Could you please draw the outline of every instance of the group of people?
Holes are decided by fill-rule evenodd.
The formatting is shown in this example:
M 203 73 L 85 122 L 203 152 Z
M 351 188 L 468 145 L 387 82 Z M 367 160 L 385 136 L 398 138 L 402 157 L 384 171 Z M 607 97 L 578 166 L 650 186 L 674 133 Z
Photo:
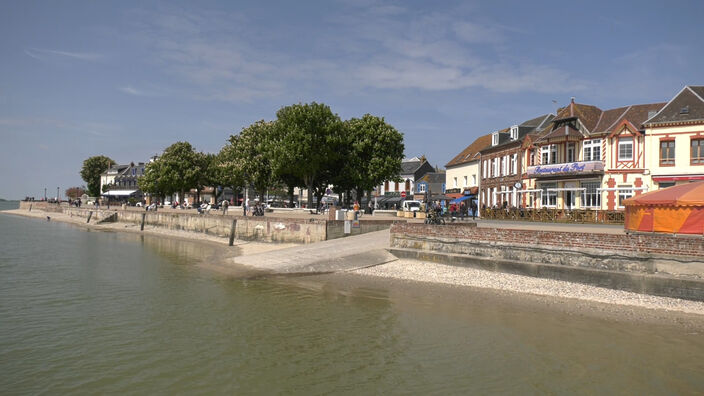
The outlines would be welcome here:
M 462 218 L 471 216 L 473 220 L 476 219 L 478 208 L 475 200 L 469 199 L 458 203 L 454 203 L 450 204 L 449 212 L 451 216 L 456 217 L 460 217 Z M 469 200 L 469 204 L 465 203 Z

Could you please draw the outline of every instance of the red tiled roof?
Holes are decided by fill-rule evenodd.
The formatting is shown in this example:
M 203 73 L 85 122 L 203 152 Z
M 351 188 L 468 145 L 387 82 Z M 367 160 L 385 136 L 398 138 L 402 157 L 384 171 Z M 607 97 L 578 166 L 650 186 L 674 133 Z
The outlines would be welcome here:
M 487 134 L 476 139 L 473 143 L 468 146 L 459 154 L 446 164 L 445 167 L 449 167 L 458 165 L 472 161 L 476 159 L 480 151 L 490 146 L 492 138 L 492 134 Z

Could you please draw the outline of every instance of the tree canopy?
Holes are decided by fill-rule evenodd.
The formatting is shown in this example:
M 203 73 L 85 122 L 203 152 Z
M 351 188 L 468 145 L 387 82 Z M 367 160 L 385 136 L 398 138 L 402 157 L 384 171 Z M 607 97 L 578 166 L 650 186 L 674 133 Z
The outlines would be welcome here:
M 200 176 L 202 172 L 202 160 L 191 144 L 187 142 L 177 142 L 166 148 L 161 156 L 151 164 L 157 163 L 153 168 L 158 169 L 158 173 L 157 186 L 163 189 L 163 193 L 171 194 L 177 191 L 182 202 L 186 191 L 197 187 Z
M 100 175 L 104 172 L 108 170 L 110 166 L 115 164 L 115 161 L 108 157 L 100 155 L 101 156 L 92 156 L 83 161 L 83 166 L 80 172 L 81 178 L 86 182 L 88 193 L 91 196 L 95 197 L 100 196 Z
M 336 169 L 341 169 L 341 157 L 340 148 L 344 146 L 343 124 L 338 115 L 333 113 L 327 105 L 313 102 L 309 104 L 299 104 L 283 107 L 278 111 L 274 131 L 274 136 L 271 142 L 271 160 L 276 174 L 293 176 L 301 180 L 308 190 L 308 199 L 309 205 L 313 202 L 312 197 L 315 189 L 316 196 L 320 197 L 326 186 L 333 178 Z
M 271 163 L 271 152 L 274 129 L 274 123 L 261 120 L 245 128 L 237 135 L 232 135 L 229 140 L 229 144 L 223 152 L 231 171 L 241 175 L 245 182 L 254 187 L 255 191 L 262 195 L 277 182 Z

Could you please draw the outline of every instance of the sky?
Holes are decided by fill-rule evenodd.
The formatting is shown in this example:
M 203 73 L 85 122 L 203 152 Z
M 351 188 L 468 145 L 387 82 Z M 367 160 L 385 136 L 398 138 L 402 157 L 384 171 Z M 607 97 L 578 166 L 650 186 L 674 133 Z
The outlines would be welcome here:
M 177 141 L 188 141 L 200 151 L 217 153 L 232 135 L 259 119 L 274 120 L 279 108 L 296 103 L 323 102 L 344 120 L 369 113 L 383 118 L 404 134 L 406 157 L 425 155 L 432 164 L 441 167 L 479 136 L 551 112 L 575 99 L 605 109 L 626 105 L 668 101 L 685 85 L 704 85 L 704 1 L 378 1 L 374 0 L 280 1 L 73 1 L 0 1 L 0 198 L 13 199 L 56 195 L 56 189 L 85 185 L 79 174 L 84 159 L 102 154 L 120 163 L 144 162 Z

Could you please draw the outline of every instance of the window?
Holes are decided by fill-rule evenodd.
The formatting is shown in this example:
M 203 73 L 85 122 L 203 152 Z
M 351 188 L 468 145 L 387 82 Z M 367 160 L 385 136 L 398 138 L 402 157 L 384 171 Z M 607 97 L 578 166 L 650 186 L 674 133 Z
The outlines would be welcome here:
M 535 149 L 531 149 L 529 153 L 529 166 L 533 166 L 536 165 L 535 159 L 536 157 L 536 151 Z
M 476 180 L 477 178 L 475 173 L 473 176 L 472 174 L 472 186 L 476 186 L 477 184 L 477 180 Z
M 418 190 L 418 192 L 425 192 L 426 190 L 426 183 L 419 183 L 417 184 Z
M 497 158 L 493 158 L 492 161 L 493 166 L 492 177 L 497 177 L 499 174 L 499 159 Z
M 518 137 L 518 126 L 512 126 L 510 131 L 510 135 L 512 140 L 516 140 Z
M 555 183 L 541 183 L 542 195 L 542 206 L 547 207 L 555 207 L 557 202 L 557 191 L 548 191 L 548 189 L 555 189 L 558 185 Z
M 514 153 L 511 158 L 511 164 L 510 168 L 511 170 L 511 174 L 516 174 L 517 172 L 517 154 Z
M 626 199 L 631 198 L 633 195 L 633 190 L 631 186 L 619 186 L 618 195 L 618 207 L 620 208 L 624 207 L 623 201 Z
M 660 141 L 660 166 L 671 166 L 675 165 L 675 140 L 669 140 L 667 141 Z
M 662 189 L 675 186 L 675 182 L 659 182 L 658 184 L 658 188 L 661 189 Z
M 456 188 L 458 187 L 457 177 L 454 177 L 453 180 L 453 187 Z
M 704 165 L 704 139 L 691 139 L 691 164 L 699 164 Z
M 384 186 L 384 192 L 388 192 L 389 190 L 389 181 L 385 181 Z
M 411 184 L 410 179 L 406 179 L 405 184 L 405 190 L 403 191 L 411 191 Z
M 601 139 L 593 139 L 584 141 L 583 147 L 584 151 L 584 156 L 583 154 L 584 161 L 601 161 Z
M 507 156 L 503 156 L 502 158 L 501 156 L 501 176 L 503 176 L 507 175 Z
M 499 141 L 499 137 L 498 132 L 494 132 L 492 135 L 492 146 L 494 146 L 498 145 Z
M 567 145 L 566 162 L 575 162 L 575 143 L 568 143 Z
M 618 139 L 618 161 L 633 161 L 633 137 L 622 137 Z
M 583 207 L 596 208 L 601 207 L 601 194 L 597 190 L 599 187 L 600 182 L 582 182 L 581 187 L 586 189 L 582 191 L 582 196 L 581 198 Z
M 482 161 L 483 165 L 482 172 L 482 176 L 483 178 L 487 178 L 487 162 L 489 161 Z
M 468 177 L 466 176 L 464 176 L 464 180 L 463 187 L 467 187 L 468 183 L 467 185 L 468 181 Z
M 542 164 L 553 164 L 557 163 L 557 146 L 554 144 L 550 145 L 541 147 L 541 154 Z
M 136 176 L 136 168 L 132 168 L 132 176 Z

